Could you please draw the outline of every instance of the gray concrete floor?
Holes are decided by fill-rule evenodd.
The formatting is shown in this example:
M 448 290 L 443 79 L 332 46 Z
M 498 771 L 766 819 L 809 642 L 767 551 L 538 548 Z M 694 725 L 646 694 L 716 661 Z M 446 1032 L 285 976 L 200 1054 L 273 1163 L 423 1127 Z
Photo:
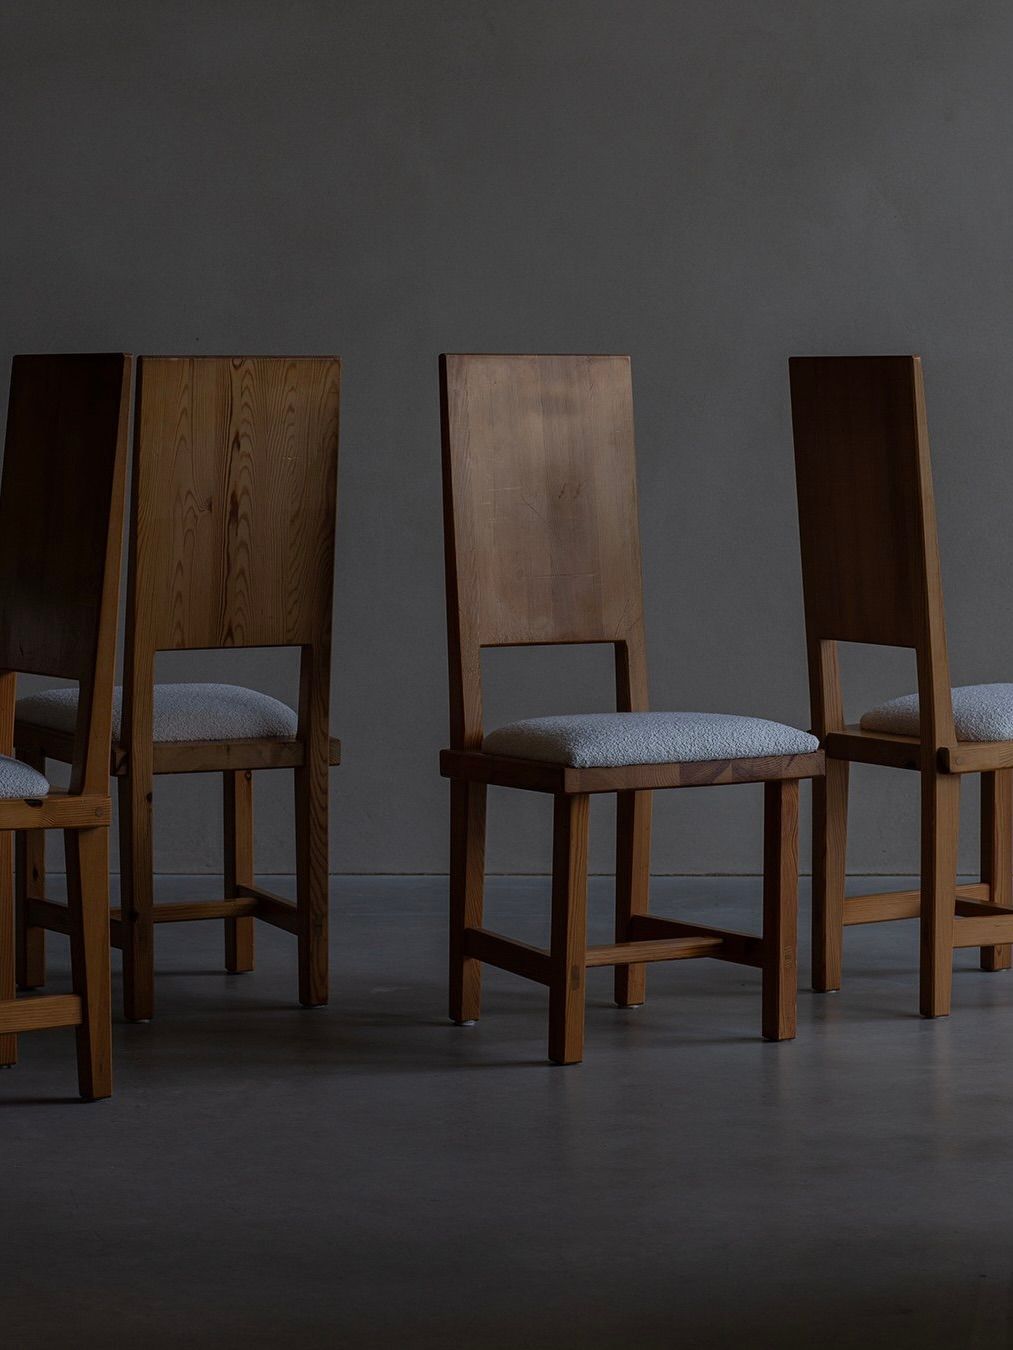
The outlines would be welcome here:
M 952 1018 L 929 1024 L 916 1017 L 916 925 L 878 925 L 848 932 L 845 989 L 835 996 L 801 992 L 798 1040 L 778 1046 L 759 1041 L 759 975 L 702 959 L 653 968 L 646 1007 L 621 1013 L 610 1002 L 610 971 L 591 972 L 585 1063 L 565 1070 L 545 1063 L 545 991 L 490 970 L 483 1019 L 474 1029 L 455 1029 L 444 1020 L 444 879 L 372 878 L 334 881 L 333 1001 L 326 1011 L 294 1008 L 294 947 L 284 933 L 261 930 L 256 974 L 221 974 L 218 924 L 159 929 L 158 1019 L 149 1026 L 116 1025 L 117 1097 L 91 1106 L 75 1100 L 72 1034 L 56 1031 L 23 1037 L 21 1065 L 0 1079 L 0 1343 L 9 1350 L 51 1347 L 615 1347 L 1005 1347 L 1013 1345 L 1013 976 L 979 974 L 974 953 L 958 953 Z M 658 879 L 654 908 L 744 926 L 756 920 L 756 881 Z M 490 879 L 490 923 L 531 941 L 543 939 L 546 881 Z M 610 882 L 592 884 L 596 940 L 608 939 Z M 51 938 L 53 987 L 67 987 L 65 943 Z M 164 882 L 170 896 L 214 894 L 214 881 Z M 905 884 L 860 880 L 858 890 Z

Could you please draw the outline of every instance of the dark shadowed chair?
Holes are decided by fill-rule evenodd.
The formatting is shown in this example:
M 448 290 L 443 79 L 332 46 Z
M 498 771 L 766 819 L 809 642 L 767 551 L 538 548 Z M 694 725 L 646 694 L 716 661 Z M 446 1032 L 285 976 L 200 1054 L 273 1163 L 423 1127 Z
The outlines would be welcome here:
M 755 718 L 708 714 L 648 712 L 630 364 L 624 356 L 450 355 L 440 358 L 451 701 L 451 747 L 441 755 L 441 772 L 451 780 L 451 907 L 450 1016 L 460 1024 L 479 1018 L 481 965 L 484 961 L 549 987 L 549 1059 L 566 1064 L 582 1059 L 586 968 L 615 965 L 615 1000 L 622 1007 L 644 1002 L 645 962 L 709 956 L 762 970 L 762 1032 L 773 1041 L 794 1037 L 796 1012 L 797 822 L 799 780 L 823 772 L 817 740 L 801 730 Z M 648 906 L 651 791 L 655 789 L 752 782 L 765 784 L 763 937 L 649 915 Z M 547 951 L 509 939 L 483 927 L 485 811 L 488 785 L 547 793 L 554 801 L 551 940 Z M 484 733 L 480 657 L 483 646 L 607 642 L 615 651 L 618 713 L 528 720 Z M 588 811 L 591 793 L 615 793 L 617 801 L 616 941 L 589 947 L 586 940 Z
M 848 925 L 918 917 L 921 923 L 920 1008 L 925 1017 L 945 1016 L 950 1010 L 953 948 L 980 947 L 983 970 L 1007 969 L 1013 940 L 1013 684 L 958 687 L 951 694 L 921 362 L 914 356 L 792 359 L 790 371 L 813 727 L 826 749 L 826 777 L 814 784 L 813 985 L 818 991 L 840 988 L 843 929 Z M 921 776 L 921 889 L 844 898 L 849 763 L 909 769 Z M 845 725 L 837 641 L 911 648 L 916 655 L 918 692 L 870 710 L 857 725 Z M 958 886 L 956 876 L 961 776 L 981 773 L 981 883 Z
M 0 1066 L 17 1062 L 17 1032 L 66 1026 L 76 1027 L 79 1091 L 86 1100 L 108 1096 L 112 1091 L 109 950 L 108 838 L 111 815 L 108 769 L 125 488 L 130 358 L 123 355 L 17 356 L 13 362 L 0 509 Z M 42 851 L 47 830 L 63 830 L 67 872 L 67 903 L 61 910 L 59 931 L 70 937 L 73 993 L 15 998 L 12 832 L 29 830 Z M 68 731 L 69 788 L 58 792 L 32 764 L 11 758 L 18 672 L 77 681 L 76 715 Z M 24 868 L 23 850 L 19 848 L 19 872 Z

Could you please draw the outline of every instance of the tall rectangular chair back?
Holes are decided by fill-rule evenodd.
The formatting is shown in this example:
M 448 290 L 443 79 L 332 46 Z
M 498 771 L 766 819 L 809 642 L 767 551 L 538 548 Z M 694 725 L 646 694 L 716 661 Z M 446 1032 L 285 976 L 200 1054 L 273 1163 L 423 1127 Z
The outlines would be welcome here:
M 921 705 L 933 722 L 932 736 L 942 745 L 954 743 L 934 501 L 921 364 L 919 357 L 792 358 L 790 372 L 805 611 L 817 734 L 840 730 L 843 724 L 835 641 L 911 647 L 916 651 Z
M 0 667 L 15 671 L 78 681 L 81 687 L 72 763 L 71 791 L 107 791 L 109 727 L 115 652 L 131 359 L 121 354 L 97 355 L 18 355 L 13 360 L 0 504 Z
M 440 359 L 444 447 L 444 476 L 453 746 L 462 749 L 478 747 L 482 741 L 481 647 L 531 644 L 612 643 L 617 647 L 618 706 L 625 710 L 647 708 L 647 688 L 630 361 L 626 356 L 445 355 Z

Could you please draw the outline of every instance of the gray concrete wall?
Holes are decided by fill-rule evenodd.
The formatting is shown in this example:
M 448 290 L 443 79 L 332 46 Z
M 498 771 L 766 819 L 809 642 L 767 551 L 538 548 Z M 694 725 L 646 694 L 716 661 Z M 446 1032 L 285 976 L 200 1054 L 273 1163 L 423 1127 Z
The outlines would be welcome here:
M 654 706 L 738 710 L 806 723 L 807 707 L 785 366 L 789 353 L 920 351 L 926 362 L 953 669 L 960 683 L 1013 673 L 1011 420 L 1013 352 L 1010 222 L 1013 217 L 1013 10 L 999 0 L 348 0 L 6 2 L 0 8 L 1 363 L 15 350 L 124 349 L 140 352 L 340 352 L 345 362 L 333 721 L 347 760 L 334 777 L 332 866 L 338 871 L 442 871 L 446 864 L 446 788 L 435 772 L 446 716 L 436 354 L 441 350 L 630 351 L 634 366 Z M 655 864 L 658 871 L 754 871 L 759 862 L 758 789 L 671 794 L 659 803 Z M 607 707 L 611 679 L 605 651 L 492 653 L 489 718 Z M 915 781 L 905 775 L 856 772 L 853 869 L 909 872 L 916 863 Z M 185 871 L 215 867 L 217 792 L 212 780 L 159 782 L 157 867 Z M 546 802 L 496 793 L 489 865 L 498 870 L 542 870 L 549 857 Z M 163 675 L 238 678 L 282 696 L 293 693 L 293 663 L 275 652 L 172 657 Z M 850 710 L 912 687 L 907 655 L 863 652 L 848 664 Z M 260 788 L 260 866 L 291 868 L 289 782 L 279 773 Z M 594 867 L 611 866 L 606 805 L 596 812 Z

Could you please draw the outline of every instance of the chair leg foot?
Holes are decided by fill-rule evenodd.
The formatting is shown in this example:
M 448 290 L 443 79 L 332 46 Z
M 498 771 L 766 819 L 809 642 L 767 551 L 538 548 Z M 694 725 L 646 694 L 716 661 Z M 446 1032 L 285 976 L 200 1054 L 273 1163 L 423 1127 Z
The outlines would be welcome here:
M 552 925 L 550 946 L 551 980 L 549 987 L 549 1035 L 548 1058 L 559 1066 L 577 1063 L 583 1059 L 585 996 L 587 906 L 587 864 L 589 801 L 588 795 L 562 796 L 554 798 L 553 870 L 552 875 Z

